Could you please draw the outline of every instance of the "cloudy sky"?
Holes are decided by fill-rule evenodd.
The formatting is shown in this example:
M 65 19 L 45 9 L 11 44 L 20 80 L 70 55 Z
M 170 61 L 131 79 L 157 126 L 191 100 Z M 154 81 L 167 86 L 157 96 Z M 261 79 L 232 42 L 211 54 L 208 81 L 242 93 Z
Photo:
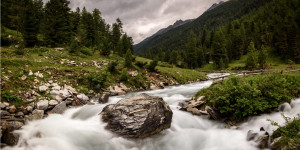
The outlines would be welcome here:
M 94 8 L 98 8 L 102 12 L 102 16 L 106 21 L 107 23 L 111 24 L 115 22 L 116 18 L 120 18 L 123 23 L 123 30 L 129 34 L 133 39 L 135 44 L 141 41 L 147 37 L 152 35 L 160 29 L 172 24 L 177 20 L 181 19 L 183 20 L 196 18 L 199 16 L 213 4 L 222 0 L 68 0 L 71 2 L 70 6 L 74 11 L 78 7 L 82 8 L 84 5 L 88 11 L 92 11 Z

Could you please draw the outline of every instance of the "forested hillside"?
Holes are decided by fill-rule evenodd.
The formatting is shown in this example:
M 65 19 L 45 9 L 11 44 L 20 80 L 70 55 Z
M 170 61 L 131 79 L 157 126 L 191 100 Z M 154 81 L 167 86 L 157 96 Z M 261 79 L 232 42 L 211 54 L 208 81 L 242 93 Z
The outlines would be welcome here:
M 299 20 L 299 0 L 240 0 L 234 1 L 232 0 L 224 3 L 218 7 L 205 13 L 191 23 L 178 27 L 167 32 L 154 39 L 142 48 L 135 52 L 140 55 L 149 58 L 153 58 L 158 57 L 159 60 L 165 61 L 182 67 L 195 68 L 200 67 L 211 62 L 215 63 L 215 68 L 226 68 L 231 61 L 238 60 L 242 55 L 249 54 L 246 63 L 246 68 L 250 69 L 259 68 L 263 68 L 266 66 L 265 57 L 267 51 L 281 57 L 282 61 L 300 63 L 300 54 L 299 45 L 300 41 Z
M 3 0 L 1 3 L 1 40 L 2 46 L 6 46 L 17 43 L 20 48 L 25 47 L 43 46 L 50 47 L 70 47 L 70 53 L 75 54 L 79 52 L 82 47 L 86 47 L 101 51 L 102 55 L 108 55 L 112 49 L 113 50 L 123 56 L 129 48 L 131 52 L 133 49 L 132 43 L 132 38 L 122 31 L 122 23 L 120 19 L 116 19 L 116 22 L 112 26 L 106 23 L 104 19 L 101 17 L 101 13 L 98 9 L 94 9 L 92 12 L 88 12 L 85 7 L 81 11 L 78 7 L 75 11 L 71 11 L 69 4 L 70 2 L 66 0 L 50 0 L 44 5 L 42 0 Z M 7 32 L 6 28 L 18 31 L 22 36 L 22 41 L 14 39 L 15 38 L 7 35 L 11 34 Z

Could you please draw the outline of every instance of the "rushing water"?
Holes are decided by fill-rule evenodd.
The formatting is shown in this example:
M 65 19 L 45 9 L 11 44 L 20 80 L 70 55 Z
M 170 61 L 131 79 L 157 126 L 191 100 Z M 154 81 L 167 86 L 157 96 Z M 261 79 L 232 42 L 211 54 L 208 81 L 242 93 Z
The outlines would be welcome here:
M 198 116 L 194 116 L 189 113 L 178 110 L 178 102 L 189 99 L 199 90 L 211 85 L 213 81 L 206 81 L 191 84 L 176 86 L 172 86 L 157 90 L 132 93 L 125 95 L 132 96 L 133 94 L 146 93 L 150 95 L 161 96 L 170 106 L 173 112 L 173 116 L 171 128 L 151 137 L 143 139 L 129 139 L 123 138 L 109 131 L 104 129 L 106 124 L 101 121 L 99 114 L 106 104 L 100 104 L 82 107 L 68 110 L 62 115 L 52 114 L 45 119 L 31 122 L 17 132 L 21 135 L 20 140 L 17 146 L 10 148 L 4 148 L 8 150 L 12 149 L 29 150 L 118 150 L 198 150 L 202 149 L 207 150 L 230 150 L 235 149 L 239 150 L 244 149 L 248 150 L 255 149 L 256 143 L 247 141 L 246 138 L 248 130 L 253 130 L 259 132 L 260 126 L 270 133 L 277 128 L 270 125 L 269 119 L 281 124 L 285 122 L 278 111 L 271 114 L 267 114 L 252 118 L 248 121 L 240 125 L 238 129 L 227 129 L 224 124 L 214 121 L 208 120 L 203 117 Z M 293 117 L 300 113 L 300 98 L 286 105 L 284 112 L 286 116 Z M 124 96 L 110 97 L 109 103 L 115 103 L 124 97 Z

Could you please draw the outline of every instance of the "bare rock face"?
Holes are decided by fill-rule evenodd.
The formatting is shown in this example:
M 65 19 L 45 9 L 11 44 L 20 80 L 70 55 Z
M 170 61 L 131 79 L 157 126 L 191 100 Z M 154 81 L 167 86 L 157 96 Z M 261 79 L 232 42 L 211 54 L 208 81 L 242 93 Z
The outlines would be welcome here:
M 132 138 L 144 138 L 158 133 L 165 129 L 170 128 L 172 119 L 173 112 L 168 105 L 161 97 L 153 97 L 146 94 L 139 94 L 141 95 L 134 96 L 130 98 L 126 98 L 121 100 L 116 104 L 108 105 L 105 107 L 101 113 L 102 115 L 102 119 L 104 122 L 108 122 L 106 128 L 112 131 L 125 137 Z

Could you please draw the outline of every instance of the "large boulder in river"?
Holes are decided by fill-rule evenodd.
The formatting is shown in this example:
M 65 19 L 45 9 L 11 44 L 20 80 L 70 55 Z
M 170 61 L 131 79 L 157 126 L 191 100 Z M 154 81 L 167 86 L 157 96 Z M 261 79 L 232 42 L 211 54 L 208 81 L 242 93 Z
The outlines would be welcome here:
M 168 105 L 161 97 L 153 97 L 146 94 L 139 94 L 141 95 L 134 96 L 130 98 L 126 98 L 121 100 L 116 104 L 107 105 L 101 113 L 102 115 L 102 119 L 104 122 L 108 122 L 106 128 L 112 131 L 125 137 L 134 138 L 144 138 L 158 133 L 165 129 L 170 128 L 172 119 L 173 112 Z

